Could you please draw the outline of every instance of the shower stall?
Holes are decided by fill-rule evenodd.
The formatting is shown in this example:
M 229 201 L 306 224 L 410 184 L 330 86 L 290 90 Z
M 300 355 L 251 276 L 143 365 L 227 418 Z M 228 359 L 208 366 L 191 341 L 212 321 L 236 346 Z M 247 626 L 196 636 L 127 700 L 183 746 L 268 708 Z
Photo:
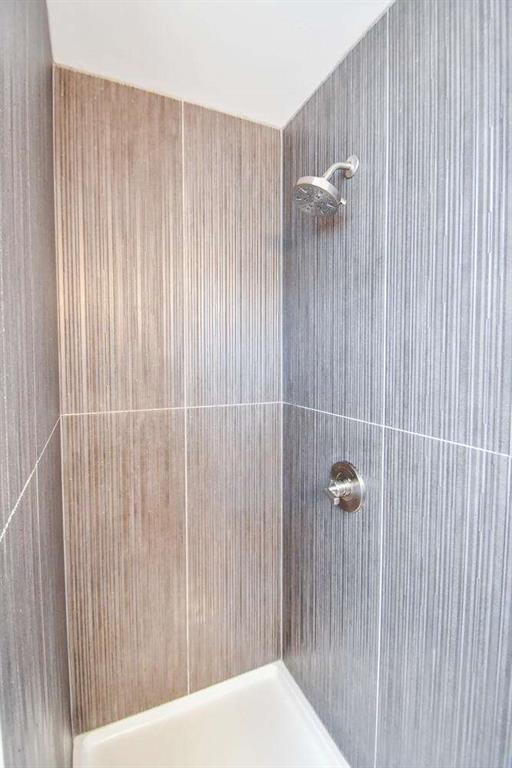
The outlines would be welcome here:
M 96 13 L 103 60 L 138 59 L 121 35 L 131 18 L 140 40 L 167 52 L 171 27 L 152 25 L 161 13 L 198 14 L 191 39 L 204 40 L 200 14 L 218 13 L 214 37 L 241 54 L 224 29 L 227 20 L 265 14 L 314 40 L 320 21 L 341 35 L 344 3 L 81 3 L 49 1 L 52 56 L 46 2 L 7 0 L 0 5 L 1 67 L 0 441 L 0 767 L 10 768 L 509 768 L 512 751 L 512 485 L 512 258 L 509 245 L 512 222 L 512 3 L 495 0 L 399 0 L 374 4 L 372 16 L 325 79 L 319 76 L 298 109 L 277 122 L 218 106 L 105 71 L 90 72 L 78 59 Z M 266 20 L 268 51 L 256 70 L 263 85 L 273 44 L 283 70 L 269 73 L 276 93 L 285 74 L 305 83 L 317 60 L 310 54 L 306 72 L 284 64 L 293 50 Z M 191 46 L 185 69 L 203 83 L 216 72 L 198 66 Z M 77 35 L 72 45 L 59 47 L 59 31 Z M 250 83 L 241 95 L 271 93 Z M 226 82 L 218 76 L 209 91 L 219 94 Z M 350 3 L 354 17 L 372 2 Z M 311 6 L 310 24 L 301 23 L 304 7 Z

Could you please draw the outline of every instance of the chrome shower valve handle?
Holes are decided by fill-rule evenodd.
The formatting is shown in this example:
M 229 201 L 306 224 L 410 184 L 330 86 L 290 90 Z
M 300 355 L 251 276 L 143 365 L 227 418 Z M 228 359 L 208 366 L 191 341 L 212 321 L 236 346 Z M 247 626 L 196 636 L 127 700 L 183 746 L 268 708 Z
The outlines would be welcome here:
M 342 498 L 348 498 L 352 493 L 352 485 L 351 481 L 334 481 L 332 479 L 330 485 L 324 491 L 335 506 L 339 506 Z
M 331 469 L 330 482 L 328 487 L 324 491 L 331 501 L 334 506 L 338 506 L 345 511 L 353 512 L 359 510 L 362 506 L 364 502 L 365 492 L 365 483 L 355 467 L 350 463 L 346 461 L 334 463 Z

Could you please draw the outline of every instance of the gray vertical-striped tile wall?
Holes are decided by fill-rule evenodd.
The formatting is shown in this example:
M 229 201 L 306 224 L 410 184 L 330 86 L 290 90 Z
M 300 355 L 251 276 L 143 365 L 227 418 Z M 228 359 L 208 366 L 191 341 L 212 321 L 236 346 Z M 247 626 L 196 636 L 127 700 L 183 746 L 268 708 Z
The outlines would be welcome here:
M 45 0 L 30 2 L 5 1 L 0 4 L 0 443 L 0 749 L 4 764 L 10 768 L 71 766 L 71 733 L 65 607 L 59 419 L 58 348 L 54 220 L 52 106 L 52 62 Z
M 511 451 L 512 355 L 509 346 L 512 328 L 512 263 L 509 258 L 512 214 L 512 155 L 508 127 L 512 121 L 512 4 L 490 0 L 429 3 L 428 1 L 400 4 L 389 13 L 389 138 L 387 327 L 386 344 L 386 423 L 405 429 L 503 453 Z
M 168 700 L 280 656 L 281 479 L 280 474 L 280 134 L 277 130 L 59 67 L 56 72 L 57 225 L 63 429 L 63 464 L 73 722 L 75 731 L 83 731 Z
M 285 282 L 283 316 L 285 340 L 284 349 L 284 400 L 334 413 L 349 413 L 355 417 L 379 423 L 382 417 L 383 399 L 382 355 L 376 353 L 383 348 L 384 338 L 381 311 L 385 295 L 384 248 L 386 212 L 386 88 L 387 42 L 386 26 L 375 26 L 284 130 L 284 184 L 286 193 L 284 211 Z M 304 175 L 321 174 L 336 160 L 343 160 L 352 153 L 357 153 L 362 165 L 352 180 L 340 183 L 349 203 L 338 218 L 325 220 L 306 217 L 291 205 L 290 191 L 298 178 Z
M 385 445 L 381 649 L 377 762 L 378 766 L 458 766 L 510 766 L 512 726 L 511 688 L 512 642 L 512 529 L 510 522 L 509 458 L 419 436 L 387 431 Z
M 284 536 L 284 658 L 354 768 L 508 768 L 512 754 L 512 606 L 511 496 L 512 288 L 512 158 L 508 130 L 512 116 L 512 4 L 498 0 L 397 0 L 284 129 L 284 401 Z M 329 164 L 352 153 L 361 156 L 359 175 L 341 183 L 349 204 L 328 224 L 300 216 L 291 206 L 291 185 L 304 173 L 322 173 Z M 369 483 L 367 506 L 353 518 L 335 513 L 322 495 L 332 460 L 341 457 L 359 464 Z
M 287 665 L 346 754 L 352 756 L 361 755 L 361 764 L 371 764 L 375 737 L 376 688 L 378 653 L 379 570 L 382 432 L 379 426 L 336 418 L 331 415 L 286 405 L 284 409 L 284 494 L 286 514 L 283 521 L 284 556 L 284 611 L 283 622 L 285 658 Z M 368 480 L 366 514 L 341 514 L 327 503 L 322 490 L 326 483 L 325 469 L 340 457 L 348 456 Z

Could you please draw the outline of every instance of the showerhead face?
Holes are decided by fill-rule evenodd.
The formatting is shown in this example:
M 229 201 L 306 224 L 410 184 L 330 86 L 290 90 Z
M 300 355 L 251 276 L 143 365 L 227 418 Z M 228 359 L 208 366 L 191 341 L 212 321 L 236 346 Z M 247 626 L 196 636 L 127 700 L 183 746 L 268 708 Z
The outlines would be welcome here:
M 346 201 L 341 196 L 337 188 L 324 177 L 307 176 L 299 179 L 295 186 L 293 195 L 294 201 L 298 208 L 304 213 L 315 216 L 332 216 L 337 212 L 339 205 L 344 205 Z

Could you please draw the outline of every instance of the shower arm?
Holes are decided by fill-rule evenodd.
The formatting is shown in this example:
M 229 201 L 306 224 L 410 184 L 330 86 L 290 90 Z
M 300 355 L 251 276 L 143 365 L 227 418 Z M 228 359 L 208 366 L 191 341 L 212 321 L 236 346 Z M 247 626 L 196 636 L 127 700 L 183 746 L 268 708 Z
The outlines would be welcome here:
M 352 178 L 356 172 L 359 166 L 359 162 L 358 158 L 354 156 L 350 156 L 345 162 L 340 162 L 332 164 L 322 176 L 328 181 L 334 174 L 336 172 L 340 170 L 344 171 L 345 178 Z

